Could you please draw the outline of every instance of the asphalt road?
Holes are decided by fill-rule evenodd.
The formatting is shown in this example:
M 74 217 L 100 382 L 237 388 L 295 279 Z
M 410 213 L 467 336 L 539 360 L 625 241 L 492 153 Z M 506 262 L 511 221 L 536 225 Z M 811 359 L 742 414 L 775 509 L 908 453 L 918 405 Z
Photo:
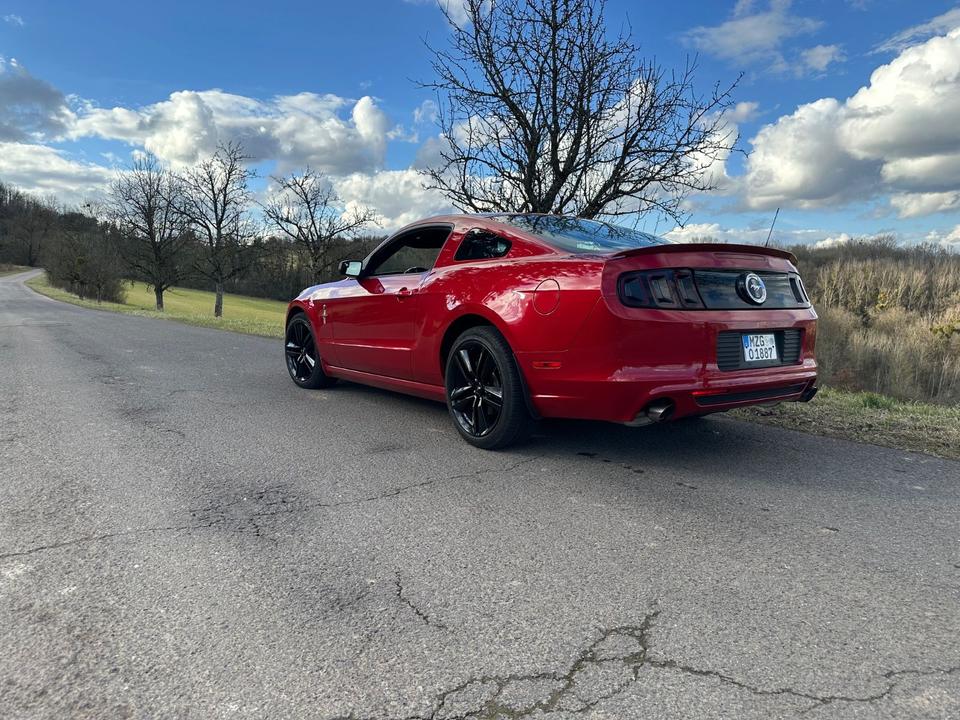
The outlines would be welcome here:
M 0 718 L 580 718 L 895 718 L 960 717 L 960 463 L 715 418 L 646 430 L 585 423 L 548 423 L 528 446 L 493 455 L 462 444 L 440 405 L 349 384 L 320 392 L 300 391 L 286 376 L 279 342 L 63 305 L 31 293 L 17 276 L 0 279 Z

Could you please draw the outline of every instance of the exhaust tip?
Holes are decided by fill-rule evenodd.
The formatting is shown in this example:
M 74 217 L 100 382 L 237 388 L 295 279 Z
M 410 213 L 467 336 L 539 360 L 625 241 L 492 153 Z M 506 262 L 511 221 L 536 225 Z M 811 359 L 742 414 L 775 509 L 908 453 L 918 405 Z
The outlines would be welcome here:
M 647 406 L 646 415 L 654 422 L 661 422 L 667 420 L 672 415 L 674 408 L 674 402 L 668 399 L 662 399 L 653 402 Z
M 668 420 L 674 410 L 674 401 L 665 398 L 650 402 L 631 422 L 624 423 L 631 427 L 638 427 L 650 425 Z
M 814 385 L 804 391 L 800 398 L 800 402 L 809 402 L 815 397 L 819 390 L 818 386 Z

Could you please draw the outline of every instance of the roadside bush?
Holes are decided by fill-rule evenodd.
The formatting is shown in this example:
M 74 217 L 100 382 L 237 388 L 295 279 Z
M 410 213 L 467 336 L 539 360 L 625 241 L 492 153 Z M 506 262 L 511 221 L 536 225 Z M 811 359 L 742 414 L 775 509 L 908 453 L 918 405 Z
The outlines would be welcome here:
M 68 216 L 58 230 L 57 242 L 49 243 L 44 256 L 44 264 L 50 284 L 85 298 L 95 299 L 98 303 L 104 301 L 122 303 L 125 298 L 122 273 L 123 267 L 114 241 L 96 221 L 81 215 Z
M 824 382 L 839 388 L 879 393 L 904 400 L 918 400 L 949 404 L 960 404 L 960 256 L 929 245 L 902 249 L 885 239 L 851 243 L 837 248 L 794 248 L 806 286 L 819 314 L 817 353 Z

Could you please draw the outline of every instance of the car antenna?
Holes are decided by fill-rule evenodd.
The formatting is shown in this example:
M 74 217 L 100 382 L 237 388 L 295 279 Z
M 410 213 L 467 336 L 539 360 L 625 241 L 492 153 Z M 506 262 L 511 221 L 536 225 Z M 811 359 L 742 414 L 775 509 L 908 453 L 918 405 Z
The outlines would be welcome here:
M 768 247 L 769 242 L 779 213 L 779 206 L 776 210 L 769 232 L 765 242 L 764 247 Z

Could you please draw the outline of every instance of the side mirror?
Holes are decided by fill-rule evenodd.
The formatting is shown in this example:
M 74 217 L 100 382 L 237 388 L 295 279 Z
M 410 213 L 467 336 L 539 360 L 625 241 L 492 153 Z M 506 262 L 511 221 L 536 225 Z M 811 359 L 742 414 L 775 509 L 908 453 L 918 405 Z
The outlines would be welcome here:
M 340 262 L 339 269 L 339 273 L 347 277 L 357 278 L 360 277 L 362 269 L 362 261 L 354 260 L 350 261 L 346 260 Z

